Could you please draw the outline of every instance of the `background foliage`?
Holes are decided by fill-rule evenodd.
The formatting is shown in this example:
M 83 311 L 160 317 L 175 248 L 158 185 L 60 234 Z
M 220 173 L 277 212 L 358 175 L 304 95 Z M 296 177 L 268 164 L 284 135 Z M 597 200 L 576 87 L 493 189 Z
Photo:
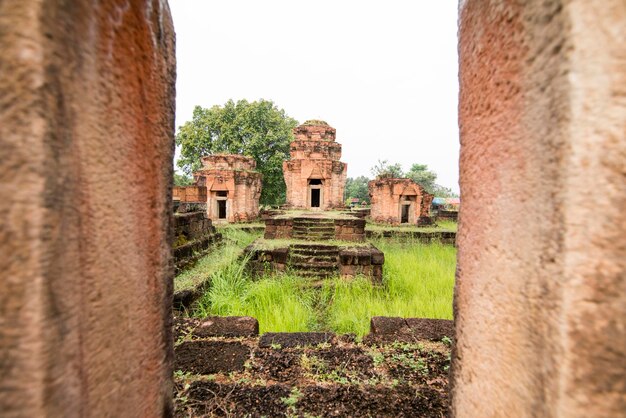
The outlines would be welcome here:
M 208 109 L 196 106 L 191 120 L 180 127 L 176 137 L 176 144 L 181 147 L 181 155 L 177 163 L 185 174 L 189 175 L 201 167 L 201 157 L 219 153 L 243 154 L 254 158 L 257 164 L 257 170 L 263 174 L 263 189 L 260 200 L 261 204 L 279 204 L 284 202 L 286 190 L 282 170 L 282 161 L 289 159 L 289 146 L 293 136 L 292 130 L 299 123 L 287 115 L 283 109 L 277 108 L 273 102 L 261 99 L 253 102 L 242 100 L 235 102 L 231 99 L 222 106 L 217 105 Z

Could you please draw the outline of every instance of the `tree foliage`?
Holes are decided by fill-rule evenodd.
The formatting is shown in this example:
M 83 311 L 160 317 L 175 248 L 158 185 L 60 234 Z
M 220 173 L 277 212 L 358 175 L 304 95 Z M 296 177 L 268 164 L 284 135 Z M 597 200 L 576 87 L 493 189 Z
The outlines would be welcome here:
M 263 189 L 260 200 L 262 204 L 278 204 L 284 202 L 286 190 L 282 170 L 282 161 L 289 159 L 289 148 L 293 135 L 292 130 L 299 123 L 286 114 L 284 110 L 277 108 L 273 102 L 261 99 L 253 102 L 242 100 L 235 102 L 231 99 L 222 106 L 217 105 L 208 109 L 198 106 L 194 108 L 192 120 L 180 127 L 176 137 L 176 144 L 181 146 L 181 155 L 177 165 L 188 175 L 201 167 L 201 157 L 218 153 L 242 154 L 253 157 L 257 164 L 257 170 L 263 174 Z
M 174 173 L 174 186 L 188 186 L 193 184 L 193 178 L 185 174 Z
M 377 178 L 407 178 L 411 179 L 422 186 L 427 192 L 438 197 L 458 197 L 458 194 L 454 193 L 450 188 L 447 188 L 436 183 L 437 175 L 434 171 L 429 170 L 427 165 L 423 164 L 413 164 L 409 170 L 404 172 L 399 163 L 391 164 L 386 160 L 379 160 L 377 164 L 371 169 L 372 174 Z
M 360 176 L 355 178 L 348 178 L 346 182 L 345 191 L 345 195 L 347 199 L 354 198 L 358 198 L 362 202 L 369 202 L 369 196 L 368 185 L 369 179 L 364 176 Z
M 422 186 L 427 192 L 431 193 L 434 189 L 435 183 L 437 176 L 435 172 L 428 170 L 427 165 L 423 164 L 413 164 L 409 170 L 403 176 L 409 178 Z
M 376 178 L 399 178 L 403 177 L 403 173 L 401 165 L 398 163 L 392 165 L 386 160 L 379 160 L 376 164 L 371 170 L 372 175 Z

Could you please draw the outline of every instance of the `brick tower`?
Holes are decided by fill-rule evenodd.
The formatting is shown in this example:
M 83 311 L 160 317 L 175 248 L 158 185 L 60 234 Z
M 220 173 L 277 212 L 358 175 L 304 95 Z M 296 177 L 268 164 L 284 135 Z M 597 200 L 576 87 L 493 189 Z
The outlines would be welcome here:
M 323 121 L 317 120 L 309 120 L 294 129 L 295 140 L 291 144 L 290 148 L 291 160 L 283 162 L 283 169 L 287 192 L 287 207 L 318 210 L 327 210 L 344 206 L 343 197 L 347 173 L 347 164 L 340 161 L 342 144 L 335 142 L 336 130 Z

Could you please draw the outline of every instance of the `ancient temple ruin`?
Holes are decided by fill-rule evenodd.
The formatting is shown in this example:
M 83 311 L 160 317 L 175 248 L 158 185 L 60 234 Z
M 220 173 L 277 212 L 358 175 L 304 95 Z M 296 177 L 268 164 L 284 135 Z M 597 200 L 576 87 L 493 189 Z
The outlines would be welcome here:
M 402 224 L 427 225 L 432 223 L 430 215 L 430 207 L 434 196 L 426 192 L 422 186 L 407 178 L 378 178 L 368 183 L 369 194 L 371 199 L 371 211 L 370 216 L 373 221 L 394 224 Z
M 201 158 L 203 167 L 194 173 L 195 187 L 205 190 L 208 217 L 215 222 L 232 222 L 247 221 L 257 218 L 259 211 L 259 202 L 262 186 L 262 174 L 256 171 L 256 163 L 253 158 L 231 154 L 217 154 Z
M 343 196 L 347 173 L 347 164 L 340 161 L 341 155 L 341 144 L 335 142 L 336 130 L 323 121 L 315 120 L 310 120 L 294 129 L 295 140 L 291 144 L 290 150 L 291 160 L 283 162 L 283 169 L 287 192 L 287 207 L 326 210 L 343 207 Z

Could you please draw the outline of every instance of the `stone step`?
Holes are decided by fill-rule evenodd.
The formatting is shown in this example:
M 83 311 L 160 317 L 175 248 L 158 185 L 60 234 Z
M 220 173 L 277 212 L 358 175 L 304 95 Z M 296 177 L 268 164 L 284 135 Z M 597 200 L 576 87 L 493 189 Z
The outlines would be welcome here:
M 312 232 L 322 231 L 335 232 L 335 230 L 334 226 L 319 226 L 315 225 L 315 226 L 294 225 L 292 230 L 295 231 L 314 231 Z
M 299 263 L 307 263 L 328 262 L 337 263 L 339 259 L 339 255 L 306 255 L 292 254 L 289 258 L 290 262 Z
M 290 254 L 294 255 L 305 256 L 330 256 L 335 257 L 339 255 L 339 251 L 335 249 L 329 250 L 319 250 L 311 249 L 313 250 L 305 249 L 290 249 Z
M 328 236 L 333 237 L 335 236 L 334 231 L 332 232 L 310 232 L 292 231 L 292 236 L 296 235 L 305 236 Z
M 315 263 L 307 262 L 289 262 L 287 267 L 297 270 L 322 270 L 326 271 L 331 270 L 338 270 L 338 266 L 337 262 L 313 262 Z
M 291 244 L 290 247 L 291 250 L 297 250 L 295 251 L 304 250 L 316 250 L 320 251 L 329 250 L 338 251 L 339 247 L 335 245 L 325 244 L 310 244 L 306 243 L 308 244 Z
M 335 236 L 327 235 L 318 235 L 314 236 L 300 235 L 292 235 L 292 238 L 295 239 L 305 241 L 326 241 L 333 240 Z
M 339 274 L 338 270 L 334 271 L 328 270 L 294 270 L 293 273 L 300 277 L 310 279 L 328 278 Z M 310 285 L 310 282 L 307 281 L 306 286 Z M 316 282 L 311 282 L 314 283 Z
M 295 226 L 291 229 L 294 231 L 319 232 L 321 231 L 334 233 L 336 229 L 332 226 L 328 227 L 308 226 Z
M 334 224 L 334 220 L 332 219 L 320 218 L 294 218 L 293 220 L 294 224 L 299 223 L 324 224 Z

